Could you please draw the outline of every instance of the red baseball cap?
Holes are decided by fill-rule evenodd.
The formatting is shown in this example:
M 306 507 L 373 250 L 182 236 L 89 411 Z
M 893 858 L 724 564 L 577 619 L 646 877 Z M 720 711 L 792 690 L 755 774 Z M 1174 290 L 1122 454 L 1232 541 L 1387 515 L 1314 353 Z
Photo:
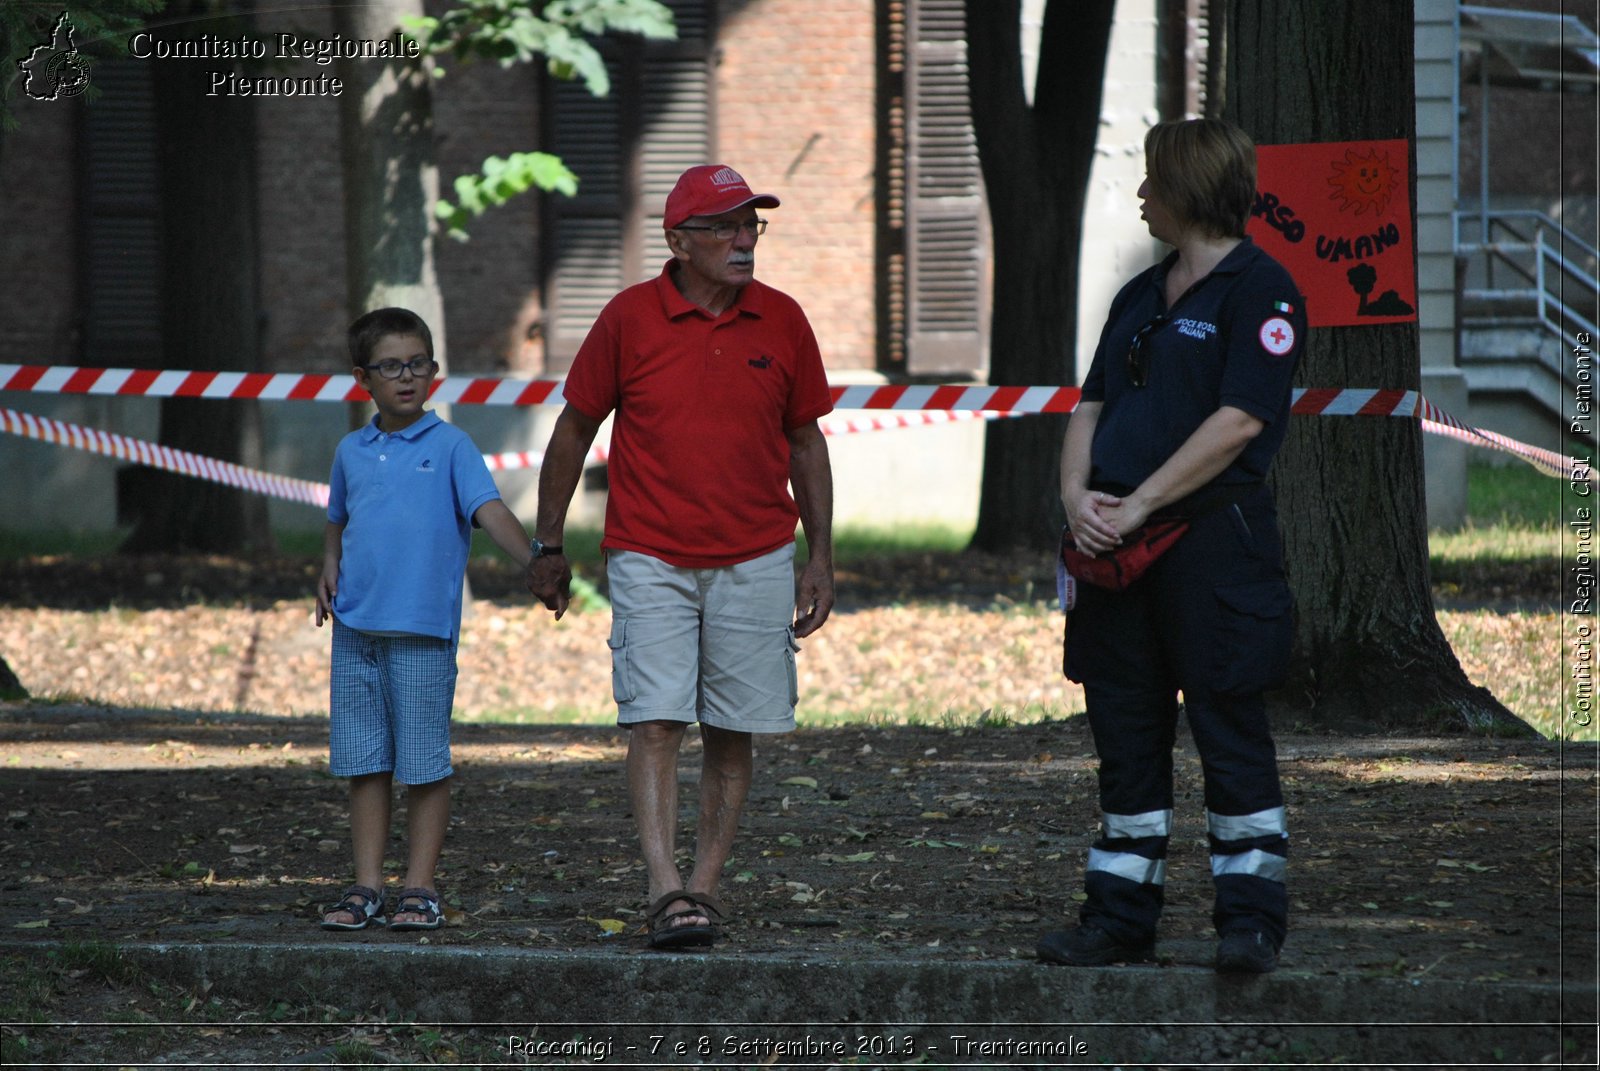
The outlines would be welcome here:
M 755 194 L 737 171 L 725 165 L 712 164 L 693 167 L 682 173 L 666 201 L 663 223 L 664 229 L 674 229 L 692 217 L 719 215 L 747 205 L 763 208 L 779 207 L 780 199 L 770 194 Z

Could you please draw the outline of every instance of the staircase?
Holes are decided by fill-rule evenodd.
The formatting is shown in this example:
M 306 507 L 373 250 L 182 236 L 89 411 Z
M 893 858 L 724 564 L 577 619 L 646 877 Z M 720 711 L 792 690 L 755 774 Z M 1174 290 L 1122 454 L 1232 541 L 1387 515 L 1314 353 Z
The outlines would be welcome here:
M 1455 213 L 1460 365 L 1470 393 L 1523 394 L 1559 422 L 1576 386 L 1576 362 L 1570 359 L 1572 347 L 1585 332 L 1593 346 L 1600 295 L 1600 252 L 1545 213 L 1531 210 Z

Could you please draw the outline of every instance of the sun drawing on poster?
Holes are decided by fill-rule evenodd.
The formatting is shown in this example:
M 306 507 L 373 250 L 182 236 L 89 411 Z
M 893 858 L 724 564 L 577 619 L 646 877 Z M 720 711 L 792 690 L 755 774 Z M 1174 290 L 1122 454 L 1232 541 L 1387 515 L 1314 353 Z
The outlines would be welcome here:
M 1377 217 L 1383 215 L 1398 178 L 1398 171 L 1389 164 L 1387 154 L 1374 149 L 1363 155 L 1349 148 L 1343 161 L 1334 161 L 1328 183 L 1335 191 L 1329 195 L 1331 200 L 1344 200 L 1338 211 L 1347 212 L 1353 208 L 1356 215 L 1361 215 L 1369 206 Z

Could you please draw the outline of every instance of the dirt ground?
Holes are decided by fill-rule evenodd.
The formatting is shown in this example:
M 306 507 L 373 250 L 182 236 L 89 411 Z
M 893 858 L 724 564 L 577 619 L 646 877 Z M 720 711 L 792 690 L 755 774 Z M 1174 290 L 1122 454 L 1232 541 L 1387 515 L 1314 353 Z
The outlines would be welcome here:
M 0 894 L 7 944 L 158 941 L 347 941 L 588 949 L 646 955 L 641 912 L 645 888 L 620 765 L 626 737 L 612 725 L 457 725 L 453 820 L 439 875 L 449 925 L 434 934 L 323 934 L 314 920 L 350 878 L 343 784 L 327 775 L 325 717 L 222 713 L 184 705 L 201 652 L 150 641 L 134 656 L 162 694 L 148 703 L 17 702 L 0 704 L 0 762 L 4 762 Z M 1098 828 L 1093 745 L 1081 716 L 1020 725 L 998 717 L 962 728 L 884 724 L 808 729 L 758 743 L 755 785 L 723 891 L 733 914 L 724 952 L 989 960 L 1031 960 L 1037 935 L 1074 914 L 1084 855 Z M 1291 934 L 1281 965 L 1293 972 L 1485 981 L 1595 984 L 1596 748 L 1544 741 L 1320 735 L 1289 731 L 1277 738 L 1291 821 Z M 225 562 L 163 562 L 118 571 L 94 562 L 0 569 L 0 589 L 11 607 L 121 607 L 128 628 L 196 602 L 246 609 L 304 597 L 304 562 L 252 568 Z M 971 633 L 973 608 L 990 608 L 976 627 L 1001 628 L 1030 614 L 1003 611 L 1032 599 L 1044 567 L 1032 560 L 957 565 L 931 558 L 857 570 L 842 614 L 899 611 L 930 646 L 932 632 Z M 1180 731 L 1176 821 L 1158 966 L 1205 964 L 1211 955 L 1210 887 L 1198 758 Z M 541 675 L 576 681 L 604 659 L 587 643 L 539 649 Z M 684 846 L 691 844 L 697 745 L 683 762 Z M 493 573 L 473 580 L 484 610 L 515 597 Z M 59 653 L 79 661 L 95 682 L 100 652 Z M 399 857 L 405 809 L 397 804 L 393 860 Z M 960 665 L 945 665 L 942 676 L 959 687 Z M 1052 668 L 1050 650 L 1029 653 Z

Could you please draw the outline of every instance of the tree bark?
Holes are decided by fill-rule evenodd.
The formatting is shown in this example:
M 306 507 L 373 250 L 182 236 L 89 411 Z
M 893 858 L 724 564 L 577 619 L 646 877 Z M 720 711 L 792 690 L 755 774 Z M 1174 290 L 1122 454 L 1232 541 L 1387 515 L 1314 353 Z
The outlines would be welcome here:
M 445 329 L 443 303 L 435 268 L 433 210 L 439 191 L 428 62 L 367 59 L 339 60 L 345 88 L 340 100 L 348 301 L 351 320 L 375 308 L 396 306 L 411 309 L 428 323 L 443 374 Z M 403 17 L 424 15 L 422 0 L 375 0 L 334 6 L 335 29 L 347 39 L 383 40 L 396 32 Z
M 1112 0 L 1047 4 L 1043 20 L 1033 104 L 1026 102 L 1022 71 L 1019 0 L 966 0 L 971 107 L 993 230 L 993 286 L 990 383 L 997 386 L 1074 383 L 1079 257 L 1083 212 L 1094 151 L 1113 8 Z M 1059 500 L 1058 460 L 1066 419 L 1049 415 L 991 422 L 987 429 L 979 514 L 972 547 L 990 551 L 1053 545 L 1064 517 Z
M 155 89 L 162 226 L 162 363 L 167 369 L 253 371 L 260 368 L 261 338 L 255 113 L 251 97 L 207 95 L 211 65 L 175 61 L 150 64 Z M 228 552 L 268 549 L 272 544 L 265 498 L 223 485 L 153 469 L 133 470 L 121 500 L 124 515 L 133 517 L 136 526 L 121 548 L 128 553 L 181 551 Z M 255 400 L 171 399 L 161 402 L 159 441 L 171 447 L 252 467 L 262 466 L 261 412 Z M 218 20 L 174 18 L 163 25 L 166 37 L 220 32 Z M 212 5 L 200 2 L 166 14 L 208 13 Z
M 1298 609 L 1295 661 L 1286 697 L 1303 719 L 1327 728 L 1377 727 L 1532 735 L 1533 730 L 1466 677 L 1437 623 L 1430 588 L 1420 425 L 1416 421 L 1374 417 L 1293 418 L 1274 470 L 1273 485 L 1283 524 L 1287 566 Z M 1230 0 L 1227 10 L 1226 116 L 1263 144 L 1406 138 L 1415 144 L 1413 4 L 1407 0 L 1353 0 L 1338 4 L 1282 4 L 1268 0 Z M 1297 371 L 1297 385 L 1417 389 L 1421 381 L 1417 324 L 1313 329 Z M 1409 195 L 1415 219 L 1415 168 Z

